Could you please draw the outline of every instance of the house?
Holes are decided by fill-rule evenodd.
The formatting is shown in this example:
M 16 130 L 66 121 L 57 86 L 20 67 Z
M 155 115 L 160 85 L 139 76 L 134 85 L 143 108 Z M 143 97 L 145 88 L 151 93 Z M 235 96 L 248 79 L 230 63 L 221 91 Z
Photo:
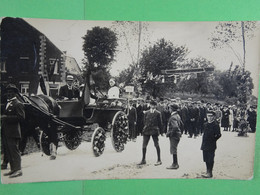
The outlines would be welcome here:
M 63 52 L 59 49 L 42 33 L 22 19 L 20 18 L 13 18 L 7 17 L 2 19 L 0 32 L 1 38 L 0 60 L 1 64 L 0 68 L 1 74 L 1 84 L 13 83 L 20 89 L 21 93 L 28 95 L 39 93 L 40 80 L 44 81 L 44 83 L 47 89 L 47 93 L 55 98 L 61 85 L 65 84 L 66 76 L 68 74 L 81 75 L 81 71 L 74 57 L 66 56 L 66 52 Z

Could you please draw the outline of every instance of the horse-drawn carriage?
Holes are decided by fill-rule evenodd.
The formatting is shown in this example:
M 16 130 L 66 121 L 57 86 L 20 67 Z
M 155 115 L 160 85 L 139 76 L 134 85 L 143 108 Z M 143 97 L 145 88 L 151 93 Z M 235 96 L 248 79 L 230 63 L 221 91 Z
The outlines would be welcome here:
M 51 155 L 51 149 L 50 144 L 56 140 L 55 146 L 58 147 L 58 142 L 63 141 L 66 147 L 71 150 L 76 149 L 82 141 L 91 141 L 92 149 L 95 156 L 99 156 L 103 153 L 105 146 L 105 141 L 107 136 L 111 136 L 112 145 L 117 152 L 123 151 L 128 137 L 128 120 L 125 112 L 127 108 L 127 100 L 121 98 L 115 99 L 101 98 L 97 99 L 95 104 L 89 104 L 89 89 L 85 86 L 83 97 L 78 100 L 57 101 L 50 97 L 45 95 L 26 96 L 19 94 L 19 98 L 25 106 L 26 119 L 25 121 L 24 128 L 36 128 L 40 129 L 40 145 L 43 152 L 47 155 Z

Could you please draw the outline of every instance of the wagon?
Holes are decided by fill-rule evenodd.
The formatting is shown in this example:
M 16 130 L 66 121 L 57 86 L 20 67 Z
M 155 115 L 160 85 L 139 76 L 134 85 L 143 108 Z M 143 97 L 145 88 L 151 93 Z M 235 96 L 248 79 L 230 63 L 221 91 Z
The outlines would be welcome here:
M 95 156 L 99 156 L 104 152 L 105 146 L 105 140 L 109 135 L 111 138 L 112 144 L 115 151 L 119 152 L 123 151 L 127 142 L 129 130 L 128 129 L 128 121 L 126 113 L 127 107 L 127 99 L 119 98 L 116 99 L 100 98 L 94 104 L 84 103 L 83 98 L 78 100 L 57 101 L 50 97 L 45 95 L 27 96 L 20 94 L 19 98 L 25 106 L 25 110 L 26 118 L 24 128 L 36 128 L 40 129 L 40 145 L 42 152 L 47 155 L 51 155 L 50 148 L 50 135 L 54 133 L 57 137 L 57 142 L 63 142 L 68 149 L 75 150 L 80 145 L 82 141 L 86 141 L 91 142 L 92 151 Z M 83 89 L 88 92 L 89 89 Z

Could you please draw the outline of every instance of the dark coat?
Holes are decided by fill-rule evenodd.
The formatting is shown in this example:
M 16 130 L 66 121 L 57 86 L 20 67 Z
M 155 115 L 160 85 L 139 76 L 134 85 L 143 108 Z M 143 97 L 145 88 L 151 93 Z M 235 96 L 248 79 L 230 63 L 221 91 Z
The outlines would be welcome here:
M 11 101 L 9 106 L 3 111 L 2 122 L 2 129 L 3 133 L 6 137 L 13 138 L 21 138 L 21 128 L 20 124 L 25 118 L 25 112 L 24 105 L 17 99 L 15 99 Z
M 216 150 L 217 146 L 216 147 L 216 142 L 221 136 L 220 128 L 218 123 L 219 122 L 215 121 L 211 123 L 205 123 L 204 127 L 204 131 L 203 135 L 202 140 L 201 150 L 208 151 L 212 151 Z
M 135 124 L 137 120 L 137 114 L 136 109 L 137 108 L 133 107 L 130 109 L 129 107 L 128 120 L 129 122 L 129 126 L 134 127 Z
M 144 122 L 143 135 L 158 135 L 163 133 L 162 121 L 161 114 L 160 112 L 156 110 L 152 113 L 151 110 L 149 110 L 144 113 Z
M 181 108 L 179 112 L 179 114 L 181 118 L 183 123 L 185 123 L 187 121 L 188 115 L 188 110 L 186 106 L 185 106 Z
M 137 115 L 137 125 L 136 123 L 137 127 L 137 131 L 139 133 L 137 134 L 142 133 L 143 127 L 144 126 L 143 121 L 144 116 L 143 109 L 142 105 L 138 105 L 136 109 Z
M 182 121 L 178 113 L 176 113 L 178 112 L 174 113 L 170 116 L 167 126 L 167 131 L 166 135 L 167 137 L 171 137 L 180 138 L 183 130 L 184 128 L 183 122 Z
M 63 85 L 65 86 L 60 87 L 59 96 L 59 98 L 63 98 L 65 97 L 69 99 L 78 98 L 80 97 L 80 94 L 78 89 L 74 87 L 73 86 L 71 90 L 69 90 L 68 85 Z
M 188 107 L 188 119 L 189 121 L 194 123 L 197 124 L 199 120 L 200 114 L 199 109 L 196 107 L 190 106 L 192 107 Z
M 222 127 L 229 127 L 230 123 L 229 125 L 229 119 L 230 111 L 228 110 L 224 111 L 223 109 L 222 113 L 221 126 Z

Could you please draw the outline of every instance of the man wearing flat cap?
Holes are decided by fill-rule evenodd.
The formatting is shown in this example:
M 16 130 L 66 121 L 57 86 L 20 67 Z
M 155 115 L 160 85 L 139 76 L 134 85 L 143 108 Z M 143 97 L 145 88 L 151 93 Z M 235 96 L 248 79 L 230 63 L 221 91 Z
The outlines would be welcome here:
M 177 147 L 180 140 L 181 135 L 184 128 L 183 122 L 182 121 L 177 111 L 178 111 L 179 107 L 177 104 L 174 103 L 170 105 L 170 109 L 171 115 L 168 122 L 167 126 L 167 130 L 166 137 L 169 137 L 170 143 L 170 153 L 172 154 L 173 158 L 173 164 L 166 168 L 168 169 L 178 169 L 179 167 L 177 156 Z
M 152 100 L 150 103 L 150 110 L 144 112 L 144 120 L 143 137 L 142 154 L 143 154 L 141 162 L 137 165 L 141 165 L 146 164 L 146 149 L 149 142 L 151 136 L 152 136 L 157 153 L 157 161 L 155 164 L 155 166 L 161 165 L 162 164 L 160 155 L 159 138 L 158 139 L 159 134 L 163 135 L 162 122 L 161 113 L 155 109 L 157 104 L 156 102 Z
M 67 84 L 61 87 L 59 91 L 59 98 L 65 100 L 69 100 L 77 98 L 81 97 L 80 96 L 80 92 L 78 88 L 77 90 L 77 88 L 73 86 L 73 82 L 74 78 L 72 75 L 68 75 L 66 78 L 66 80 Z
M 217 141 L 221 136 L 220 128 L 219 123 L 214 119 L 216 119 L 216 115 L 214 111 L 212 110 L 208 110 L 207 113 L 207 121 L 204 126 L 204 133 L 203 133 L 201 149 L 203 152 L 203 159 L 206 164 L 206 166 L 207 170 L 205 174 L 202 175 L 202 177 L 207 178 L 212 178 L 213 176 L 212 172 L 213 170 L 214 163 L 215 151 L 217 147 L 216 143 Z
M 10 168 L 11 170 L 7 173 L 4 174 L 4 176 L 8 176 L 11 178 L 17 177 L 22 175 L 21 164 L 21 155 L 19 149 L 19 144 L 21 137 L 21 127 L 20 123 L 25 119 L 25 113 L 24 106 L 18 99 L 16 95 L 20 92 L 19 91 L 14 84 L 9 84 L 6 88 L 5 92 L 4 93 L 4 97 L 7 98 L 7 103 L 1 117 L 2 122 L 1 124 L 1 128 L 3 135 L 3 142 L 5 151 L 5 155 L 4 159 L 6 157 L 10 164 Z

